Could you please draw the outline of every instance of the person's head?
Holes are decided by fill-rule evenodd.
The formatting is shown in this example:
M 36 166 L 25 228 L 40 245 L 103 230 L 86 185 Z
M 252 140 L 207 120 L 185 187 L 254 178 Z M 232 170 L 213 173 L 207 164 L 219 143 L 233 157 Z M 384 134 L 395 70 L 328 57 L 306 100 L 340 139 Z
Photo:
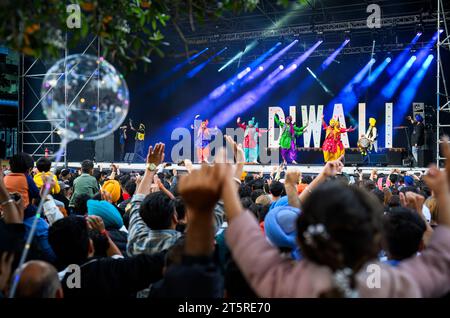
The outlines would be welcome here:
M 361 184 L 360 185 L 365 189 L 368 191 L 372 191 L 372 190 L 376 189 L 376 183 L 374 181 L 367 179 L 368 180 L 363 180 Z
M 9 161 L 11 172 L 16 173 L 27 173 L 34 166 L 34 162 L 32 158 L 29 154 L 25 153 L 22 152 L 12 156 Z
M 383 201 L 384 206 L 388 206 L 390 200 L 392 196 L 392 191 L 391 193 L 390 189 L 385 187 L 384 189 L 383 187 L 384 197 L 384 203 Z
M 251 187 L 253 191 L 258 190 L 262 190 L 264 189 L 264 185 L 265 183 L 263 179 L 259 178 L 260 179 L 256 179 L 251 183 Z
M 254 203 L 252 203 L 249 207 L 248 209 L 256 218 L 257 219 L 259 220 L 259 212 L 262 206 L 258 204 Z
M 130 180 L 125 184 L 124 189 L 131 197 L 133 196 L 136 190 L 136 182 L 134 180 Z
M 256 204 L 259 204 L 263 206 L 267 206 L 271 204 L 272 202 L 270 196 L 266 194 L 261 194 L 263 195 L 258 196 L 255 201 Z
M 389 210 L 385 215 L 383 220 L 384 226 L 384 245 L 390 259 L 399 260 L 403 260 L 413 256 L 423 248 L 423 243 L 422 239 L 426 229 L 425 221 L 414 211 L 404 207 L 397 207 Z
M 41 261 L 33 260 L 25 263 L 21 268 L 21 273 L 19 282 L 17 286 L 15 297 L 18 298 L 63 298 L 63 290 L 56 269 L 51 264 Z
M 102 190 L 110 194 L 113 203 L 117 203 L 119 200 L 121 196 L 121 190 L 120 183 L 116 180 L 106 180 L 102 186 L 101 190 Z
M 330 127 L 334 128 L 337 124 L 337 123 L 336 119 L 332 118 L 334 119 L 330 119 L 329 124 Z
M 424 205 L 429 209 L 431 216 L 431 218 L 430 225 L 435 226 L 433 225 L 437 225 L 438 218 L 439 212 L 439 207 L 438 202 L 435 196 L 430 196 L 425 200 Z
M 404 181 L 404 185 L 407 187 L 414 187 L 414 181 L 413 177 L 409 176 L 405 176 L 403 179 Z
M 274 245 L 283 250 L 294 250 L 297 245 L 296 241 L 297 231 L 295 224 L 297 219 L 300 214 L 300 209 L 287 205 L 285 206 L 278 206 L 271 209 L 269 211 L 265 216 L 264 223 L 265 234 L 270 242 Z
M 94 165 L 92 161 L 90 160 L 84 160 L 81 164 L 81 172 L 83 173 L 92 174 L 94 167 Z
M 392 173 L 391 175 L 390 173 L 389 179 L 391 183 L 395 184 L 398 180 L 399 175 L 396 173 Z
M 239 197 L 242 198 L 246 197 L 250 197 L 251 195 L 252 190 L 250 186 L 246 184 L 241 184 L 238 191 L 239 193 Z
M 183 200 L 181 197 L 177 197 L 175 200 L 175 208 L 177 215 L 178 220 L 185 220 L 186 212 L 185 205 Z
M 374 189 L 370 192 L 375 195 L 381 204 L 384 204 L 384 192 L 380 190 L 377 188 Z
M 248 125 L 251 129 L 252 128 L 255 126 L 255 118 L 253 117 L 252 119 L 248 121 Z
M 101 181 L 101 173 L 98 169 L 94 169 L 92 173 L 92 175 L 97 181 L 99 184 Z
M 284 186 L 281 182 L 277 181 L 272 181 L 272 183 L 270 185 L 269 190 L 271 195 L 276 198 L 282 196 L 284 191 Z
M 244 197 L 242 198 L 241 199 L 241 203 L 244 209 L 247 209 L 254 203 L 252 199 L 250 198 L 252 197 Z
M 244 183 L 247 184 L 251 184 L 254 180 L 254 175 L 250 173 L 246 174 L 246 175 L 244 179 Z
M 67 169 L 62 169 L 60 173 L 60 179 L 64 181 L 67 180 L 69 180 L 71 176 L 70 171 Z
M 157 192 L 147 195 L 141 204 L 139 212 L 141 217 L 145 223 L 150 229 L 155 230 L 171 229 L 175 229 L 176 225 L 178 222 L 177 216 L 176 214 L 174 201 L 170 199 L 167 195 L 162 192 Z
M 292 122 L 292 115 L 291 117 L 290 115 L 286 117 L 285 122 L 287 124 L 291 124 Z
M 105 201 L 92 200 L 88 200 L 87 203 L 88 214 L 89 216 L 93 215 L 101 217 L 107 230 L 112 229 L 120 229 L 123 225 L 123 221 L 122 217 L 120 213 L 114 205 L 109 202 Z
M 145 125 L 142 123 L 140 123 L 139 126 L 139 130 L 145 130 Z
M 208 124 L 208 120 L 204 120 L 206 121 L 202 121 L 201 124 L 201 128 L 203 129 L 207 128 Z
M 88 228 L 86 219 L 84 217 L 76 216 L 69 216 L 53 223 L 48 232 L 48 240 L 51 247 L 57 257 L 58 263 L 64 266 L 71 264 L 83 264 L 90 256 L 94 255 L 94 248 L 92 242 L 89 238 Z
M 372 128 L 373 127 L 376 125 L 376 119 L 374 118 L 369 118 L 369 124 Z
M 260 196 L 265 194 L 263 190 L 259 189 L 258 190 L 252 191 L 251 198 L 253 202 L 256 202 L 256 199 Z
M 74 199 L 74 203 L 73 210 L 76 215 L 82 215 L 80 216 L 86 215 L 88 211 L 87 206 L 87 201 L 92 198 L 87 194 L 85 193 L 77 195 Z
M 348 267 L 351 271 L 348 282 L 351 288 L 355 288 L 355 275 L 367 261 L 376 259 L 380 249 L 381 239 L 383 207 L 374 196 L 360 188 L 351 186 L 346 186 L 334 181 L 323 184 L 313 191 L 305 201 L 302 207 L 302 212 L 297 220 L 297 236 L 303 256 L 317 264 L 329 267 L 333 273 L 338 273 Z M 336 286 L 321 296 L 330 297 L 328 296 L 340 297 L 344 296 L 344 292 Z
M 415 120 L 419 123 L 422 123 L 423 122 L 423 118 L 420 114 L 416 114 L 415 116 Z
M 311 176 L 307 175 L 308 176 L 302 176 L 302 183 L 306 184 L 310 184 L 312 181 L 313 180 Z
M 36 163 L 36 166 L 39 172 L 46 172 L 50 171 L 51 166 L 51 162 L 48 158 L 42 157 L 38 159 Z
M 388 207 L 390 208 L 399 207 L 400 205 L 400 196 L 397 194 L 393 194 L 390 199 L 388 203 Z
M 108 177 L 108 173 L 105 171 L 101 171 L 100 174 L 100 180 L 98 180 L 102 182 Z

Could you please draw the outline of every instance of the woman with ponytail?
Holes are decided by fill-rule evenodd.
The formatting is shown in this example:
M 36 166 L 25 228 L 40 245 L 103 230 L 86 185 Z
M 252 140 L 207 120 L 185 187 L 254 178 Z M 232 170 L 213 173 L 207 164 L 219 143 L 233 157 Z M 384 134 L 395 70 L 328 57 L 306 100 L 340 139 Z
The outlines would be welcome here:
M 421 254 L 402 261 L 395 267 L 380 262 L 378 258 L 382 242 L 382 224 L 383 208 L 377 199 L 362 189 L 327 180 L 342 171 L 342 156 L 337 160 L 327 162 L 323 170 L 298 197 L 298 202 L 291 201 L 294 206 L 300 206 L 301 211 L 296 223 L 297 239 L 302 257 L 301 261 L 295 262 L 280 255 L 278 249 L 270 244 L 262 233 L 254 216 L 249 211 L 244 211 L 231 181 L 223 181 L 222 197 L 227 215 L 228 223 L 226 240 L 235 261 L 253 290 L 261 297 L 394 297 L 441 297 L 450 290 L 450 160 L 447 160 L 446 172 L 432 166 L 424 180 L 435 194 L 440 206 L 438 225 L 434 231 L 427 247 Z M 442 153 L 450 159 L 450 146 L 447 138 L 442 144 Z M 290 183 L 289 171 L 285 186 L 287 191 L 295 185 Z M 411 205 L 420 206 L 417 202 L 410 202 Z M 412 196 L 412 201 L 419 199 Z

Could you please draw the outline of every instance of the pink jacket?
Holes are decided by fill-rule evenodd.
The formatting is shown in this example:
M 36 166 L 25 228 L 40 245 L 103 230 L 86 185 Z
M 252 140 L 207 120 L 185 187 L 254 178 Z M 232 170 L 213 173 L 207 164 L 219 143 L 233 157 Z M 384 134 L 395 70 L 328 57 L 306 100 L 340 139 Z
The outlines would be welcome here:
M 255 218 L 247 211 L 230 222 L 226 234 L 226 240 L 234 259 L 249 283 L 257 294 L 262 297 L 289 297 L 304 298 L 317 297 L 322 293 L 330 289 L 332 285 L 332 274 L 328 267 L 318 265 L 305 259 L 297 262 L 285 258 L 279 253 L 278 249 L 270 245 L 262 233 Z M 380 263 L 376 259 L 372 264 L 378 265 L 380 269 L 380 283 L 379 288 L 369 288 L 365 281 L 374 273 L 363 270 L 357 275 L 357 284 L 360 297 L 437 297 L 441 296 L 450 290 L 450 227 L 440 226 L 434 232 L 430 244 L 421 255 L 401 262 L 398 267 Z

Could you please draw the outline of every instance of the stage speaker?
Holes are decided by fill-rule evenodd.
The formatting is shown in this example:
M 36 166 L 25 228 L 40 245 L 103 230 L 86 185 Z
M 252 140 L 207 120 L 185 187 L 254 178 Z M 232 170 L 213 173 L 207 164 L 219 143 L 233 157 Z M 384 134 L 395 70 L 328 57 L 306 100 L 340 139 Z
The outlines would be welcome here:
M 98 162 L 114 162 L 114 135 L 113 133 L 103 138 L 96 141 L 95 142 L 95 160 Z
M 380 167 L 383 166 L 387 166 L 388 164 L 388 156 L 385 154 L 370 154 L 368 155 L 369 159 L 369 165 L 374 166 Z
M 130 163 L 142 163 L 146 161 L 147 160 L 138 154 L 132 153 L 126 153 L 124 159 L 125 162 Z
M 359 166 L 364 164 L 364 157 L 359 153 L 346 153 L 344 157 L 344 160 L 346 165 L 355 166 Z

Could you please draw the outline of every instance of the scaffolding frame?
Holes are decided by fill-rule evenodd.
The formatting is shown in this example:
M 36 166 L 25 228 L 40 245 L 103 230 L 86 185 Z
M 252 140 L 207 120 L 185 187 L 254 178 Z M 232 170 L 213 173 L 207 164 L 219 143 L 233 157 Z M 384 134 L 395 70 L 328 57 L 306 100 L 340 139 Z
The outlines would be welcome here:
M 25 57 L 22 53 L 19 73 L 20 83 L 20 98 L 18 128 L 18 137 L 20 145 L 19 147 L 20 151 L 29 153 L 32 157 L 37 158 L 47 156 L 45 149 L 49 147 L 53 149 L 53 154 L 62 146 L 62 140 L 57 126 L 53 124 L 54 120 L 48 120 L 42 111 L 41 102 L 45 97 L 54 87 L 50 88 L 42 97 L 40 90 L 38 91 L 33 87 L 32 82 L 38 80 L 41 88 L 43 79 L 47 73 L 40 71 L 34 71 L 39 64 L 47 68 L 45 61 L 41 58 L 34 59 L 30 66 L 25 69 Z M 70 106 L 67 99 L 67 76 L 69 72 L 66 65 L 66 61 L 69 54 L 67 39 L 68 35 L 66 33 L 65 38 L 65 46 L 63 52 L 64 60 L 65 58 L 64 67 L 65 71 L 55 75 L 64 75 L 65 105 L 66 108 Z M 100 40 L 96 35 L 80 54 L 84 56 L 90 49 L 94 49 L 98 58 L 100 57 Z M 26 101 L 25 90 L 27 87 L 35 101 L 28 110 Z M 61 160 L 67 166 L 67 148 L 62 155 Z M 60 125 L 67 128 L 67 123 L 64 117 L 59 120 Z M 49 156 L 53 155 L 49 152 Z
M 450 113 L 450 97 L 447 85 L 441 54 L 442 49 L 446 49 L 450 51 L 450 35 L 446 20 L 446 12 L 445 12 L 442 0 L 437 0 L 437 43 L 436 47 L 437 53 L 437 62 L 436 64 L 437 70 L 436 106 L 437 108 L 436 117 L 436 163 L 439 167 L 441 163 L 445 158 L 440 156 L 440 138 L 445 132 L 446 128 L 450 128 L 450 123 L 443 120 L 441 115 L 444 112 Z M 441 32 L 442 26 L 446 36 L 441 41 Z M 440 89 L 442 85 L 443 90 Z

